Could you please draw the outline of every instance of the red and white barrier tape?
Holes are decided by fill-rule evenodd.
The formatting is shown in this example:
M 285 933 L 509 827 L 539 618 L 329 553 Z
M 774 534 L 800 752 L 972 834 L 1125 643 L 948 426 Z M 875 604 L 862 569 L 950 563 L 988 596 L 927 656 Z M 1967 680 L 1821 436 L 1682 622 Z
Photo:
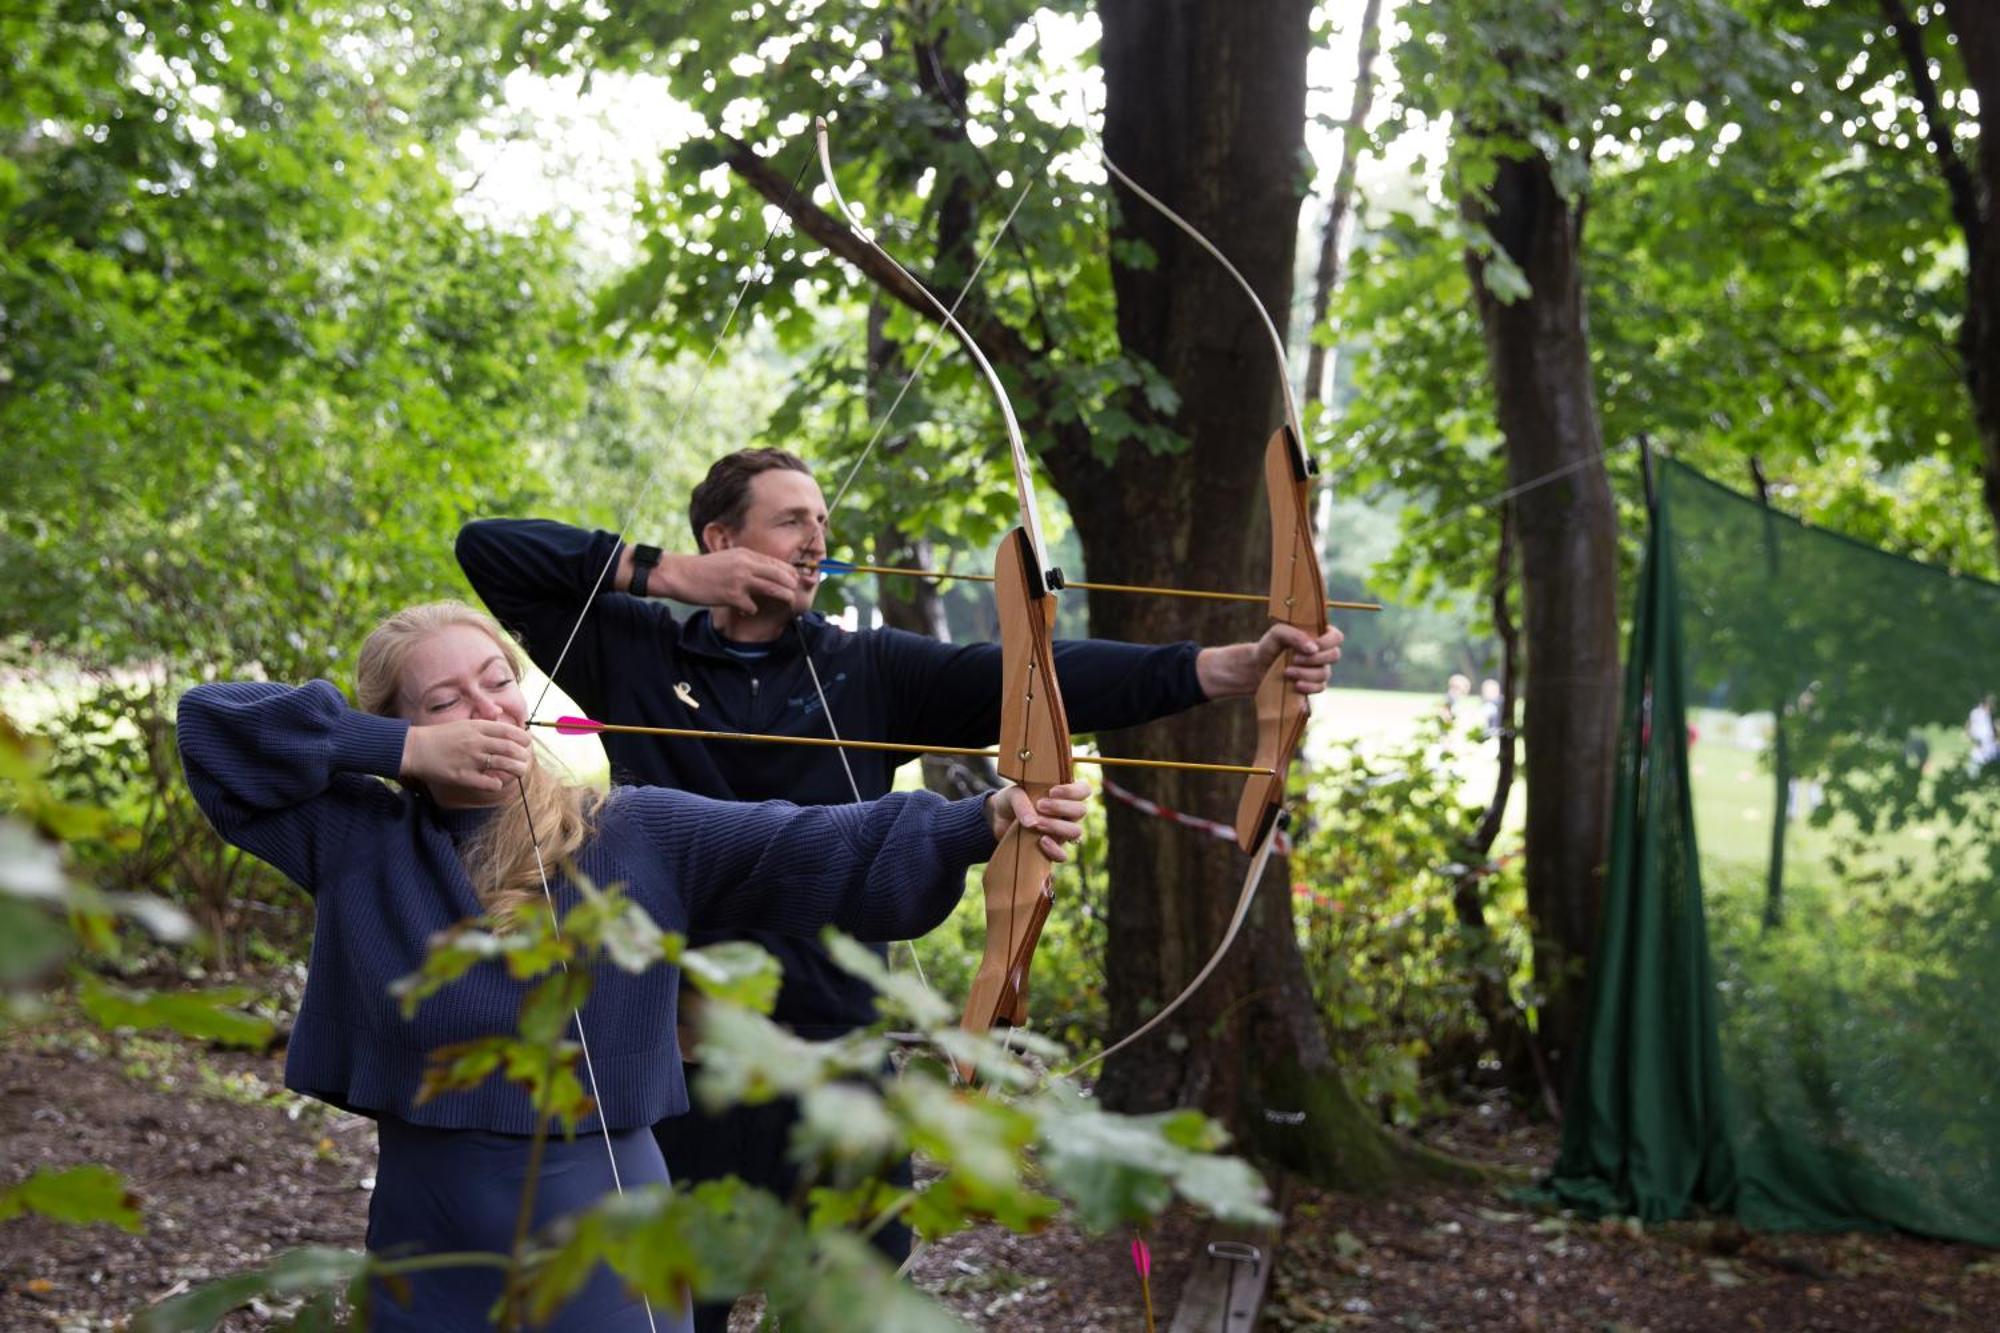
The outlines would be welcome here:
M 1235 842 L 1237 835 L 1234 826 L 1173 810 L 1122 787 L 1107 776 L 1101 776 L 1100 784 L 1105 794 L 1145 814 L 1166 819 L 1172 822 L 1204 832 L 1220 839 Z M 1280 830 L 1274 849 L 1281 855 L 1290 855 L 1293 844 L 1288 833 Z

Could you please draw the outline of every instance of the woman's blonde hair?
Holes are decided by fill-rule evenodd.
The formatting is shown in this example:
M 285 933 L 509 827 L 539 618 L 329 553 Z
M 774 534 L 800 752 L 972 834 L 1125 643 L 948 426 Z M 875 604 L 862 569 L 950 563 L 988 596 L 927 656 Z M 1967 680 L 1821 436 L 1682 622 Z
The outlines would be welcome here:
M 553 774 L 537 752 L 518 788 L 463 852 L 467 870 L 483 907 L 490 913 L 507 914 L 541 897 L 542 866 L 555 867 L 570 859 L 593 834 L 599 793 Z M 388 617 L 369 634 L 360 651 L 356 673 L 356 698 L 362 711 L 384 716 L 400 716 L 399 695 L 403 670 L 412 649 L 436 633 L 457 625 L 478 629 L 494 641 L 518 679 L 525 665 L 519 647 L 491 616 L 462 602 L 441 601 L 409 607 Z

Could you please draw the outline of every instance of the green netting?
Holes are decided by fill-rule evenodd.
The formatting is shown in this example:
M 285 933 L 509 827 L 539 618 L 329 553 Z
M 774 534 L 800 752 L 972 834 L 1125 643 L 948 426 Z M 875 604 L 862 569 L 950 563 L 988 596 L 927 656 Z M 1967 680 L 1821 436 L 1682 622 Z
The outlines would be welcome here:
M 2000 684 L 2000 587 L 1915 564 L 1774 514 L 1684 468 L 1664 466 L 1635 616 L 1614 824 L 1588 1046 L 1578 1064 L 1552 1191 L 1570 1204 L 1660 1219 L 1707 1207 L 1765 1229 L 1893 1228 L 2000 1244 L 2000 758 L 1978 761 L 1971 714 Z

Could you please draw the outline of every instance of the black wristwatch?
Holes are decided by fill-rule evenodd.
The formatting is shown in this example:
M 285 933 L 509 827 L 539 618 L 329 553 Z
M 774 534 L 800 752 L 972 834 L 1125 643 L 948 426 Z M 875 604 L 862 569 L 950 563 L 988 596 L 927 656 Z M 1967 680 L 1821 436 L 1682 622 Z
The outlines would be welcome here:
M 659 563 L 662 557 L 662 550 L 655 546 L 641 544 L 633 546 L 633 567 L 628 589 L 629 593 L 637 598 L 647 596 L 647 587 L 651 572 Z

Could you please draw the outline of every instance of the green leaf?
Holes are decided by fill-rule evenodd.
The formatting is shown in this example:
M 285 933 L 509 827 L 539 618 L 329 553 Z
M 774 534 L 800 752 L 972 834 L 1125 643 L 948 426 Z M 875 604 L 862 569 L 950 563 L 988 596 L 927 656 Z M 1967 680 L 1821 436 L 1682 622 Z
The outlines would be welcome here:
M 909 972 L 892 972 L 875 951 L 830 927 L 822 933 L 821 939 L 834 962 L 844 970 L 868 983 L 888 1002 L 886 1007 L 906 1017 L 918 1027 L 927 1028 L 948 1024 L 953 1016 L 952 1008 Z
M 473 1090 L 480 1086 L 506 1063 L 510 1047 L 518 1043 L 512 1037 L 489 1037 L 440 1047 L 428 1053 L 423 1079 L 415 1098 L 415 1104 L 421 1105 L 448 1092 Z
M 1479 270 L 1482 283 L 1503 305 L 1509 305 L 1532 296 L 1532 287 L 1525 273 L 1506 252 L 1496 246 L 1484 253 Z
M 423 1002 L 483 962 L 500 961 L 514 980 L 529 981 L 568 964 L 577 953 L 572 941 L 554 928 L 543 911 L 525 911 L 503 925 L 484 920 L 457 925 L 434 939 L 419 970 L 391 983 L 390 992 L 399 999 L 405 1018 L 414 1017 Z M 575 913 L 587 913 L 587 908 L 579 907 Z
M 339 1291 L 357 1280 L 367 1269 L 369 1258 L 364 1252 L 314 1247 L 288 1252 L 263 1268 L 227 1277 L 198 1287 L 139 1314 L 132 1325 L 136 1333 L 203 1333 L 214 1328 L 230 1312 L 259 1298 L 281 1299 Z
M 164 992 L 118 986 L 88 973 L 78 974 L 78 1001 L 86 1013 L 102 1027 L 147 1031 L 165 1029 L 190 1038 L 249 1048 L 261 1048 L 269 1044 L 275 1028 L 271 1021 L 241 1008 L 256 996 L 250 988 L 237 986 L 213 989 Z
M 70 946 L 70 938 L 57 919 L 43 908 L 8 896 L 0 896 L 0 986 L 31 981 L 47 972 L 66 954 Z
M 30 1212 L 78 1226 L 105 1221 L 135 1234 L 143 1230 L 138 1202 L 126 1187 L 123 1177 L 103 1165 L 91 1164 L 62 1170 L 38 1169 L 24 1183 L 0 1193 L 0 1223 Z
M 397 980 L 390 985 L 390 993 L 399 1000 L 402 1015 L 406 1020 L 414 1017 L 424 1001 L 463 976 L 478 963 L 502 957 L 510 947 L 506 937 L 487 930 L 459 926 L 432 941 L 420 969 Z
M 841 1076 L 871 1075 L 883 1064 L 887 1049 L 881 1041 L 857 1034 L 826 1042 L 803 1040 L 754 1012 L 726 1003 L 704 1004 L 700 1017 L 699 1071 L 695 1087 L 704 1104 L 714 1110 L 738 1102 L 761 1103 L 780 1096 L 797 1096 Z
M 1226 1220 L 1254 1223 L 1276 1222 L 1265 1183 L 1247 1163 L 1215 1153 L 1227 1140 L 1220 1127 L 1195 1111 L 1185 1110 L 1143 1117 L 1109 1115 L 1072 1086 L 1060 1084 L 1030 1105 L 1037 1120 L 1037 1140 L 1045 1170 L 1071 1199 L 1084 1226 L 1097 1232 L 1144 1220 L 1159 1213 L 1176 1193 L 1206 1212 Z
M 525 1042 L 543 1047 L 552 1047 L 563 1039 L 590 991 L 591 979 L 589 971 L 579 968 L 572 971 L 552 973 L 531 988 L 521 1005 L 517 1021 L 517 1031 Z
M 888 1103 L 907 1126 L 913 1144 L 918 1150 L 950 1164 L 949 1175 L 989 1191 L 1004 1192 L 1018 1188 L 1023 1178 L 1025 1150 L 1035 1137 L 1036 1127 L 1032 1114 L 993 1097 L 969 1097 L 929 1076 L 911 1075 L 887 1090 Z
M 0 819 L 0 892 L 15 897 L 58 903 L 66 900 L 68 885 L 58 848 L 18 820 L 10 816 Z
M 800 1117 L 793 1131 L 792 1152 L 797 1160 L 831 1164 L 838 1168 L 867 1170 L 900 1158 L 907 1149 L 895 1119 L 887 1112 L 882 1096 L 876 1090 L 842 1082 L 808 1089 L 800 1099 Z
M 616 910 L 609 915 L 593 941 L 613 964 L 628 972 L 640 973 L 663 962 L 670 949 L 676 948 L 678 938 L 661 931 L 649 913 L 641 906 L 628 900 L 621 900 Z
M 419 1106 L 446 1094 L 475 1090 L 496 1074 L 524 1088 L 539 1114 L 557 1117 L 572 1126 L 593 1111 L 595 1105 L 577 1075 L 582 1049 L 574 1042 L 527 1041 L 512 1035 L 495 1035 L 444 1046 L 430 1052 L 416 1099 Z
M 749 941 L 726 941 L 694 949 L 671 949 L 669 954 L 680 966 L 685 977 L 705 996 L 723 1003 L 742 1006 L 761 1014 L 768 1014 L 774 1006 L 782 978 L 781 969 L 772 954 Z

